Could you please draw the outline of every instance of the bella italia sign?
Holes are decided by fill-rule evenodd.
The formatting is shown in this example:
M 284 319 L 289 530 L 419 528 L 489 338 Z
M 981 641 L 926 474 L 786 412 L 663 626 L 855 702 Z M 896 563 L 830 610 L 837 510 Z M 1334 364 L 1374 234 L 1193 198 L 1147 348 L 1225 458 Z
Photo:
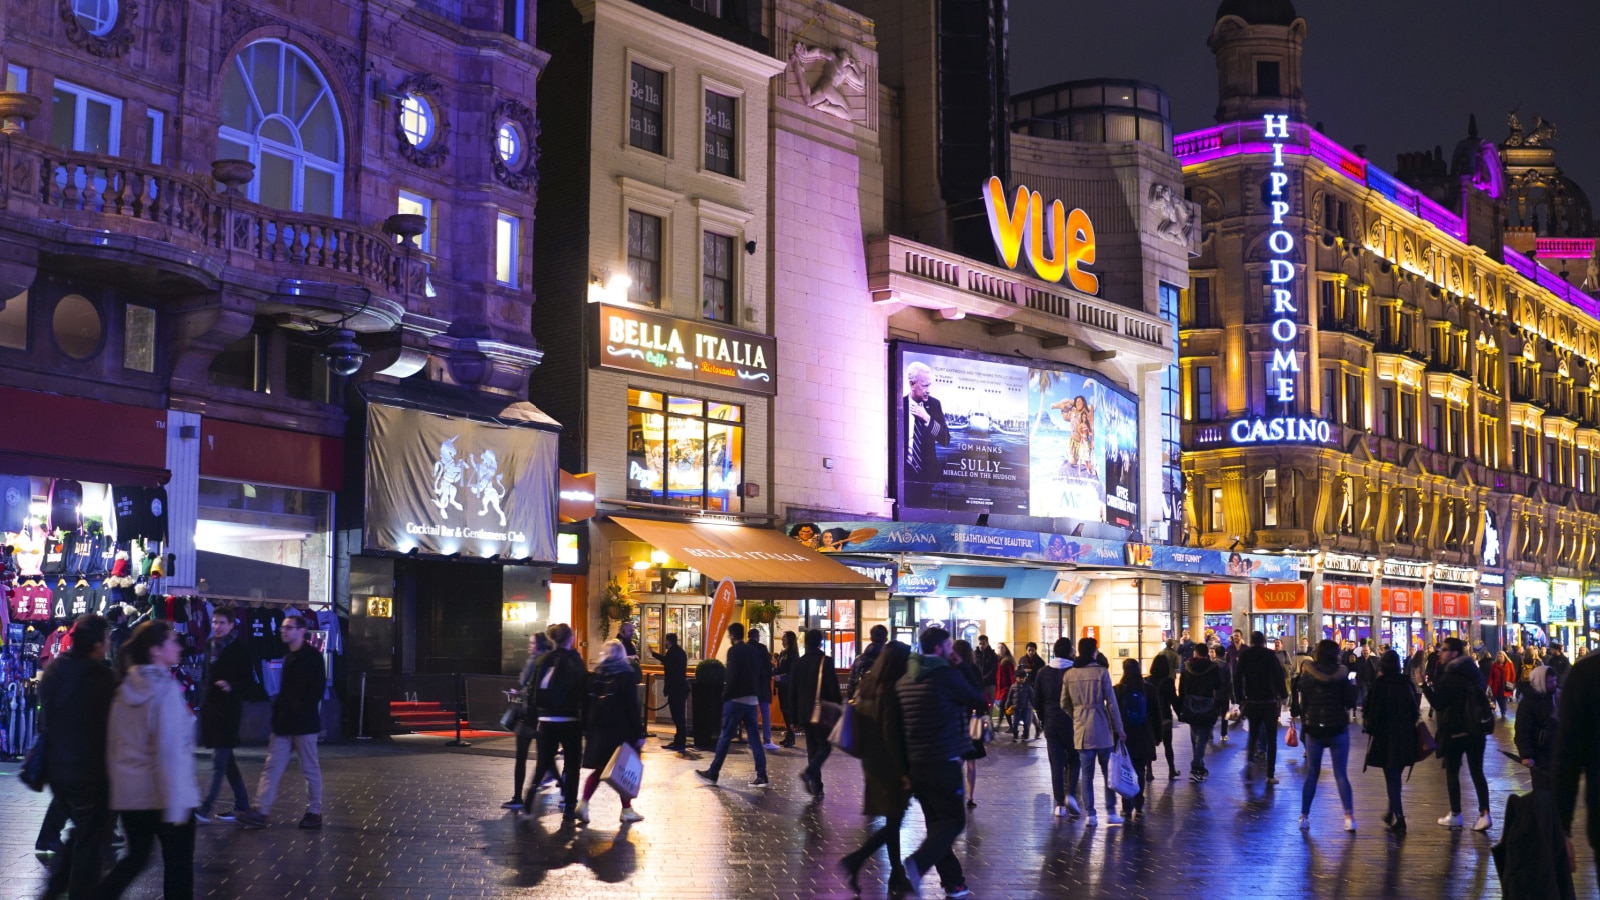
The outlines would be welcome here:
M 593 332 L 596 344 L 593 357 L 597 366 L 771 395 L 776 395 L 776 350 L 774 338 L 703 321 L 685 320 L 643 310 L 597 303 L 598 325 Z

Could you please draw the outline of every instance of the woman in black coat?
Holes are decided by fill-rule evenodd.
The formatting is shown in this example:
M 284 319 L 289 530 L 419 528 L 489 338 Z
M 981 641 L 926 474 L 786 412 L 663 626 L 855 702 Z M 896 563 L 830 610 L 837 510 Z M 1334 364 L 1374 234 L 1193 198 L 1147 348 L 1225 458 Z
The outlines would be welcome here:
M 1126 739 L 1126 751 L 1138 772 L 1140 792 L 1135 798 L 1122 797 L 1123 817 L 1131 817 L 1135 812 L 1143 814 L 1149 770 L 1156 757 L 1160 728 L 1160 689 L 1153 683 L 1143 679 L 1139 660 L 1128 657 L 1123 664 L 1123 677 L 1114 689 Z
M 1366 703 L 1363 730 L 1372 737 L 1365 758 L 1365 765 L 1383 769 L 1387 788 L 1388 808 L 1383 820 L 1391 831 L 1398 833 L 1406 830 L 1401 797 L 1402 770 L 1417 763 L 1417 724 L 1420 719 L 1420 709 L 1417 689 L 1401 670 L 1400 658 L 1394 650 L 1388 650 L 1379 659 L 1379 675 L 1371 689 Z
M 983 692 L 983 680 L 975 659 L 975 655 L 970 643 L 964 640 L 956 640 L 952 646 L 959 661 L 955 667 L 971 685 Z M 977 768 L 977 760 L 987 757 L 983 739 L 973 740 L 973 749 L 961 757 L 964 761 L 968 799 L 967 804 L 968 808 L 976 806 L 975 791 Z M 987 708 L 979 708 L 968 712 L 987 714 Z
M 590 677 L 584 728 L 583 767 L 593 769 L 585 784 L 575 814 L 580 822 L 589 822 L 588 802 L 599 786 L 603 771 L 622 744 L 633 744 L 636 750 L 642 750 L 645 738 L 637 691 L 639 675 L 630 662 L 623 643 L 611 639 L 602 647 L 600 663 Z M 626 824 L 644 819 L 631 806 L 631 798 L 622 797 L 621 821 Z
M 782 649 L 778 655 L 775 670 L 775 679 L 778 683 L 778 689 L 773 696 L 778 705 L 780 714 L 784 721 L 784 737 L 780 744 L 781 748 L 794 748 L 796 741 L 795 721 L 799 713 L 788 708 L 793 703 L 786 704 L 783 699 L 790 696 L 790 679 L 794 665 L 800 657 L 797 635 L 794 631 L 785 631 L 782 637 Z
M 1534 790 L 1550 790 L 1557 728 L 1556 715 L 1558 692 L 1558 681 L 1552 668 L 1542 666 L 1534 669 L 1529 678 L 1522 701 L 1518 705 L 1515 721 L 1515 744 L 1520 762 L 1529 769 Z
M 859 893 L 858 874 L 867 859 L 874 855 L 879 847 L 887 845 L 890 867 L 889 889 L 893 892 L 903 892 L 909 888 L 902 862 L 900 836 L 902 822 L 909 800 L 903 726 L 895 685 L 906 672 L 911 649 L 898 641 L 885 645 L 866 677 L 858 684 L 854 702 L 855 748 L 861 761 L 865 784 L 863 814 L 870 817 L 884 817 L 884 822 L 859 849 L 841 859 L 840 863 L 848 872 L 851 889 Z

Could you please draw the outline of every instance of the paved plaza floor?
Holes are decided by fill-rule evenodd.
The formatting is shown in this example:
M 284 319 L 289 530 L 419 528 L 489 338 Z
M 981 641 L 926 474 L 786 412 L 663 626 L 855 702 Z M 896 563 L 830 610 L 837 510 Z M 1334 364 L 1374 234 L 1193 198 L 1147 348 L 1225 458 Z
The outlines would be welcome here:
M 641 823 L 620 826 L 616 796 L 602 786 L 588 828 L 565 826 L 552 798 L 523 816 L 498 808 L 511 794 L 511 740 L 478 741 L 471 749 L 446 749 L 441 738 L 402 741 L 323 745 L 326 826 L 320 833 L 296 830 L 305 788 L 292 767 L 270 829 L 255 832 L 230 825 L 202 826 L 197 849 L 197 896 L 203 898 L 554 898 L 802 898 L 850 896 L 836 861 L 870 830 L 859 812 L 861 780 L 858 762 L 836 752 L 825 768 L 826 800 L 811 804 L 797 777 L 805 762 L 801 748 L 771 754 L 771 789 L 745 788 L 753 769 L 748 753 L 730 755 L 719 788 L 702 784 L 692 772 L 707 763 L 653 749 L 647 751 Z M 1280 748 L 1278 787 L 1244 777 L 1244 734 L 1235 730 L 1228 745 L 1211 747 L 1208 782 L 1169 781 L 1161 761 L 1144 820 L 1119 828 L 1097 827 L 1053 817 L 1043 741 L 1013 744 L 1004 734 L 980 766 L 976 808 L 956 849 L 977 898 L 1355 897 L 1476 898 L 1501 896 L 1490 854 L 1508 792 L 1527 789 L 1528 779 L 1503 754 L 1490 751 L 1489 773 L 1496 823 L 1489 835 L 1445 829 L 1434 823 L 1446 810 L 1442 768 L 1433 760 L 1417 768 L 1404 794 L 1410 831 L 1400 838 L 1383 830 L 1384 791 L 1381 772 L 1358 770 L 1365 736 L 1352 732 L 1352 771 L 1359 831 L 1345 833 L 1331 774 L 1325 766 L 1308 834 L 1298 830 L 1302 752 Z M 24 790 L 8 763 L 0 766 L 0 897 L 37 897 L 45 874 L 32 845 L 49 797 Z M 1579 838 L 1578 897 L 1597 897 L 1593 856 Z M 864 897 L 885 895 L 882 854 L 863 871 Z M 126 896 L 158 898 L 160 881 L 152 868 Z M 908 853 L 922 837 L 922 817 L 914 805 L 904 829 Z M 251 786 L 260 769 L 262 752 L 245 749 L 242 762 Z M 1178 766 L 1187 768 L 1187 733 L 1179 726 Z M 927 897 L 942 897 L 935 874 L 923 881 Z M 1510 747 L 1506 728 L 1496 738 Z

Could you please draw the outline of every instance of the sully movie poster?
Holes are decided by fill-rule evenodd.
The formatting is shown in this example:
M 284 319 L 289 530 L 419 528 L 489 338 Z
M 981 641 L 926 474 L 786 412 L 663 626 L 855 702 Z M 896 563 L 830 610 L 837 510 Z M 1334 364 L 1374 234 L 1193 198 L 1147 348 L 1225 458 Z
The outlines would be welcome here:
M 1137 403 L 1131 396 L 1098 375 L 1057 365 L 1043 367 L 997 357 L 914 345 L 899 345 L 899 395 L 896 399 L 896 467 L 901 476 L 899 496 L 901 507 L 962 513 L 1020 515 L 1105 522 L 1122 527 L 1135 527 L 1138 520 Z

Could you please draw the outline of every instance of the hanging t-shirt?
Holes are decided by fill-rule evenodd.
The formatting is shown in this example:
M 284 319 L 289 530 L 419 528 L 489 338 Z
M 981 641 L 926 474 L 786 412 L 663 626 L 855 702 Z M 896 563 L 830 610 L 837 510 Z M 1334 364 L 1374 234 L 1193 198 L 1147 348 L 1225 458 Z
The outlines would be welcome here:
M 65 580 L 57 580 L 50 606 L 50 617 L 57 620 L 65 620 L 69 618 L 69 605 L 71 597 L 71 591 Z
M 83 487 L 78 481 L 67 479 L 54 479 L 52 483 L 50 495 L 50 530 L 55 531 L 75 532 L 83 525 L 82 515 Z
M 34 583 L 31 588 L 32 610 L 31 620 L 38 622 L 48 621 L 52 616 L 51 608 L 53 599 L 52 591 L 42 583 Z
M 90 604 L 93 612 L 98 615 L 104 616 L 109 608 L 111 597 L 111 591 L 100 581 L 95 586 L 92 592 Z
M 24 476 L 9 476 L 0 476 L 0 532 L 13 533 L 22 531 L 25 525 L 32 498 L 31 478 Z
M 65 573 L 65 561 L 64 557 L 66 542 L 65 537 L 53 532 L 45 538 L 43 558 L 40 567 L 41 573 L 47 575 L 58 575 Z
M 89 613 L 91 609 L 91 602 L 94 591 L 86 582 L 74 586 L 71 591 L 70 615 L 74 618 Z
M 0 588 L 0 592 L 6 593 L 8 606 L 10 610 L 10 617 L 13 622 L 22 622 L 31 620 L 31 593 L 21 584 L 10 589 Z
M 98 551 L 96 532 L 86 528 L 69 536 L 70 545 L 67 549 L 66 558 L 66 570 L 68 575 L 86 575 L 91 573 L 94 565 L 98 560 Z
M 144 496 L 146 490 L 141 486 L 112 486 L 113 508 L 116 527 L 116 540 L 124 544 L 143 536 L 145 508 Z

